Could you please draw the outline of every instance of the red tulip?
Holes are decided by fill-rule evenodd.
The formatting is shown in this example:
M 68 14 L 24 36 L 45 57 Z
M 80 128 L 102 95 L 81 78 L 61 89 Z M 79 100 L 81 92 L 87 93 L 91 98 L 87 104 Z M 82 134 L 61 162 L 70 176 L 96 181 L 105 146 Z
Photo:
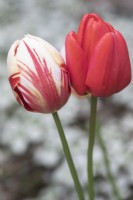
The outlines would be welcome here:
M 100 17 L 95 14 L 85 14 L 82 19 L 77 33 L 73 32 L 69 32 L 66 38 L 65 48 L 66 50 L 66 60 L 67 68 L 69 72 L 72 86 L 79 95 L 83 95 L 90 92 L 93 96 L 100 97 L 106 97 L 118 92 L 125 88 L 130 82 L 131 78 L 131 68 L 130 63 L 127 46 L 125 41 L 121 33 L 116 30 L 109 24 L 103 21 Z
M 35 112 L 46 113 L 52 113 L 58 110 L 66 103 L 68 99 L 70 94 L 69 79 L 64 62 L 61 56 L 57 50 L 52 46 L 48 43 L 40 38 L 28 35 L 21 40 L 16 42 L 12 45 L 10 50 L 8 54 L 8 59 L 7 59 L 9 79 L 12 89 L 17 100 L 26 110 Z

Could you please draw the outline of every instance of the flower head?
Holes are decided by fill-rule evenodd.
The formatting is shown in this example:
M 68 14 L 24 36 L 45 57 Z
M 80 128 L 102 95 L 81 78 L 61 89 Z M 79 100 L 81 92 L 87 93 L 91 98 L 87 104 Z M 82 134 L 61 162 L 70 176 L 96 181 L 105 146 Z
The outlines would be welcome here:
M 67 101 L 69 97 L 70 93 L 69 80 L 68 73 L 65 68 L 64 60 L 56 49 L 51 45 L 47 42 L 40 38 L 30 35 L 26 35 L 23 39 L 14 43 L 11 47 L 9 51 L 7 60 L 9 81 L 11 85 L 12 89 L 17 100 L 26 110 L 35 112 L 46 113 L 51 113 L 55 112 L 61 108 Z
M 83 17 L 79 26 L 77 33 L 73 32 L 69 32 L 66 38 L 65 46 L 66 52 L 66 65 L 69 72 L 72 86 L 79 95 L 83 95 L 90 92 L 93 96 L 100 97 L 106 97 L 118 92 L 125 88 L 130 82 L 131 78 L 131 69 L 128 51 L 126 43 L 121 33 L 116 30 L 109 24 L 102 20 L 98 15 L 94 14 L 87 14 L 83 16 Z

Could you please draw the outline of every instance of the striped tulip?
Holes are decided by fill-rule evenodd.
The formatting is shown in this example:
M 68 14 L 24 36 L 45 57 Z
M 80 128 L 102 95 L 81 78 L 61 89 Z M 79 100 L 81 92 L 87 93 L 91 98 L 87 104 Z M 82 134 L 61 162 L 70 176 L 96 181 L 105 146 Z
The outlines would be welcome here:
M 14 94 L 17 100 L 26 110 L 34 112 L 45 113 L 51 113 L 55 112 L 61 108 L 67 101 L 70 95 L 69 79 L 63 59 L 57 50 L 47 42 L 40 38 L 30 35 L 26 35 L 23 39 L 14 43 L 11 47 L 9 51 L 7 61 L 9 81 Z
M 73 32 L 69 32 L 66 38 L 65 46 L 66 52 L 66 65 L 69 72 L 72 86 L 79 95 L 83 95 L 89 92 L 94 96 L 99 97 L 106 97 L 118 92 L 125 88 L 130 82 L 131 78 L 131 68 L 130 63 L 127 46 L 125 41 L 121 33 L 116 30 L 109 24 L 104 21 L 98 16 L 95 14 L 85 14 L 82 19 L 79 27 L 77 33 Z

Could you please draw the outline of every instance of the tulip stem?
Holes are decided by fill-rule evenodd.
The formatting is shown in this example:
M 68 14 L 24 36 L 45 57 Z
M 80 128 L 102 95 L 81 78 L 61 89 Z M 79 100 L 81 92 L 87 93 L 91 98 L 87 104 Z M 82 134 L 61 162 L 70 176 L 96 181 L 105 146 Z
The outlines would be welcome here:
M 94 186 L 93 169 L 93 150 L 95 138 L 96 121 L 96 117 L 97 103 L 97 98 L 93 96 L 91 96 L 91 108 L 90 121 L 89 132 L 89 136 L 88 153 L 87 167 L 88 177 L 88 190 L 89 198 L 90 200 L 94 200 Z
M 79 181 L 76 169 L 71 155 L 69 148 L 64 132 L 63 128 L 61 123 L 57 112 L 56 112 L 52 114 L 57 128 L 61 141 L 63 148 L 64 152 L 69 168 L 74 182 L 75 188 L 77 192 L 77 194 L 79 198 L 79 200 L 84 200 L 84 195 L 83 190 Z
M 104 162 L 106 169 L 107 176 L 109 180 L 112 187 L 112 193 L 113 193 L 115 198 L 113 199 L 117 200 L 121 200 L 121 197 L 120 192 L 115 181 L 115 179 L 111 171 L 110 164 L 110 162 L 108 158 L 108 155 L 106 147 L 104 143 L 104 141 L 102 137 L 101 132 L 100 124 L 97 122 L 97 135 L 99 143 L 103 156 Z

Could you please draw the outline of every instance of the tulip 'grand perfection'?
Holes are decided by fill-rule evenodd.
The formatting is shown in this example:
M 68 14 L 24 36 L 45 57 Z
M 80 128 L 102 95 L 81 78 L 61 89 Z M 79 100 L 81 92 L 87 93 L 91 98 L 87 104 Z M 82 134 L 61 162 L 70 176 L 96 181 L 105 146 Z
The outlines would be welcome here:
M 7 61 L 8 69 L 9 80 L 13 91 L 15 95 L 17 100 L 26 110 L 35 112 L 46 113 L 52 113 L 58 110 L 66 103 L 68 99 L 70 94 L 69 79 L 63 59 L 57 50 L 47 42 L 40 38 L 31 35 L 27 35 L 21 40 L 16 42 L 12 45 L 8 55 Z
M 82 19 L 79 27 L 77 33 L 73 32 L 69 32 L 66 38 L 65 46 L 66 52 L 66 65 L 69 72 L 72 86 L 79 95 L 83 95 L 89 92 L 94 96 L 99 97 L 106 97 L 118 92 L 125 88 L 130 82 L 131 78 L 131 68 L 130 63 L 127 46 L 125 41 L 121 33 L 116 30 L 109 24 L 103 21 L 100 17 L 95 14 L 85 14 Z

